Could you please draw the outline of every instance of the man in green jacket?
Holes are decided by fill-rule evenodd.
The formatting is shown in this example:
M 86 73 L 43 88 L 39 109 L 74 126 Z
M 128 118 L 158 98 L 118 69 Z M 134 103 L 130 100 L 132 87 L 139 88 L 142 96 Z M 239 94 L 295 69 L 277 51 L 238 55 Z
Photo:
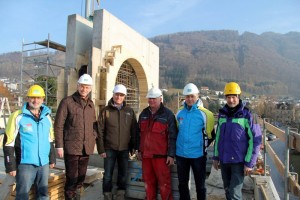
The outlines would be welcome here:
M 117 192 L 115 200 L 125 200 L 126 179 L 128 164 L 129 153 L 133 152 L 136 147 L 135 141 L 136 141 L 137 120 L 133 109 L 126 105 L 125 98 L 127 94 L 127 90 L 125 86 L 121 84 L 114 86 L 113 97 L 109 100 L 108 105 L 101 110 L 98 119 L 99 134 L 98 143 L 98 152 L 100 156 L 104 158 L 104 169 L 105 171 L 103 181 L 103 192 L 105 200 L 112 200 L 112 179 L 115 162 L 118 161 L 118 169 Z

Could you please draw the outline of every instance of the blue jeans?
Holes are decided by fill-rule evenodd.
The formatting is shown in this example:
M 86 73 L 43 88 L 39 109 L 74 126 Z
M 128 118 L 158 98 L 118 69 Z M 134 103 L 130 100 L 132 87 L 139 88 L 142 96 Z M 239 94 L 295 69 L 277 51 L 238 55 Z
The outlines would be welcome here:
M 222 178 L 224 186 L 226 197 L 227 200 L 242 200 L 242 190 L 244 178 L 244 163 L 240 163 L 228 164 L 220 163 Z
M 198 200 L 205 200 L 206 198 L 206 190 L 205 186 L 206 172 L 206 156 L 204 156 L 197 158 L 186 158 L 178 156 L 176 156 L 177 171 L 178 175 L 179 187 L 178 185 L 180 196 L 180 200 L 190 200 L 191 198 L 190 199 L 189 186 L 190 168 L 192 168 L 196 187 L 197 197 Z
M 112 178 L 115 165 L 116 161 L 118 162 L 118 175 L 117 182 L 118 190 L 126 190 L 126 182 L 127 172 L 128 166 L 129 152 L 128 150 L 123 151 L 111 150 L 105 150 L 106 154 L 106 158 L 104 158 L 104 167 L 103 188 L 103 193 L 106 192 L 111 192 L 113 187 L 112 182 Z
M 16 181 L 16 200 L 26 200 L 30 199 L 28 194 L 31 188 L 32 184 L 35 184 L 36 194 L 36 199 L 41 200 L 48 200 L 48 182 L 49 170 L 49 166 L 48 164 L 43 166 L 38 166 L 27 164 L 19 164 L 17 168 Z

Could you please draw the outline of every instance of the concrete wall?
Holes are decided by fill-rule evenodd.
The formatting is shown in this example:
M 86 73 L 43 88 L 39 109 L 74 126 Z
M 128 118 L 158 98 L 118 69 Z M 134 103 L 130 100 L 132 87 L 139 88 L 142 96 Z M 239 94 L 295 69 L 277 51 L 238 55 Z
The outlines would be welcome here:
M 81 66 L 88 64 L 88 73 L 92 75 L 95 84 L 94 84 L 91 95 L 92 99 L 97 106 L 105 105 L 111 97 L 113 88 L 120 68 L 125 61 L 129 62 L 135 71 L 139 82 L 140 106 L 140 110 L 147 106 L 147 100 L 145 97 L 148 90 L 153 85 L 159 87 L 159 48 L 154 44 L 107 11 L 102 9 L 95 11 L 93 23 L 78 15 L 70 15 L 68 19 L 67 44 L 66 47 L 66 70 L 59 75 L 58 80 L 58 102 L 65 96 L 72 94 L 76 89 L 76 84 L 78 77 L 77 72 Z M 112 62 L 107 62 L 107 57 L 113 52 Z
M 93 70 L 98 67 L 103 68 L 107 67 L 103 59 L 108 52 L 111 51 L 114 46 L 122 46 L 115 52 L 115 56 L 113 66 L 108 66 L 106 82 L 106 93 L 105 98 L 106 102 L 111 98 L 113 89 L 118 72 L 123 62 L 127 60 L 133 67 L 137 75 L 139 83 L 140 99 L 140 109 L 144 108 L 147 104 L 145 96 L 149 88 L 153 85 L 159 87 L 159 48 L 147 39 L 138 33 L 130 27 L 104 9 L 95 11 L 94 18 L 93 48 L 98 49 L 95 61 L 94 58 L 94 50 L 93 53 Z
M 83 65 L 86 65 L 90 63 L 89 56 L 89 52 L 91 51 L 92 41 L 93 27 L 93 23 L 82 17 L 76 14 L 68 16 L 67 36 L 66 43 L 66 67 L 65 71 L 62 71 L 58 78 L 58 89 L 57 98 L 59 103 L 62 98 L 75 92 L 77 88 L 78 72 L 79 68 Z M 91 70 L 89 73 L 92 74 Z

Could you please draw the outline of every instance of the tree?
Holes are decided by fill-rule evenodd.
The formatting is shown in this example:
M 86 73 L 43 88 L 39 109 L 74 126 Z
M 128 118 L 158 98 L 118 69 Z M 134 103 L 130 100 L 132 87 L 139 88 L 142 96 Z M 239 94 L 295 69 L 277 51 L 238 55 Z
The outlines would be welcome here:
M 56 77 L 40 76 L 35 79 L 35 83 L 40 85 L 40 86 L 44 88 L 46 96 L 45 102 L 46 100 L 48 101 L 44 103 L 48 104 L 46 105 L 52 108 L 52 109 L 57 107 L 57 100 L 56 96 L 57 90 L 57 81 Z

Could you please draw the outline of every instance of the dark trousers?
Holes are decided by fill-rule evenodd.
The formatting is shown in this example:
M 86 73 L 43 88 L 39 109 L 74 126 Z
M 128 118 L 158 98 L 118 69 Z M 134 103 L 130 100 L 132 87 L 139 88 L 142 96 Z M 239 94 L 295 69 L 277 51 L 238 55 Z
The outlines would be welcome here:
M 227 200 L 242 200 L 242 190 L 244 178 L 244 163 L 224 164 L 220 163 L 222 178 L 224 186 L 226 197 Z
M 118 162 L 118 175 L 117 182 L 118 190 L 126 190 L 126 182 L 127 172 L 128 166 L 129 152 L 128 150 L 123 151 L 111 150 L 105 150 L 106 154 L 106 158 L 104 158 L 104 167 L 103 188 L 103 193 L 106 192 L 111 192 L 113 187 L 112 182 L 113 173 L 116 161 Z
M 89 155 L 71 155 L 65 154 L 64 157 L 65 165 L 66 173 L 65 171 L 66 176 L 65 191 L 65 199 L 77 197 L 76 196 L 76 190 L 81 188 L 83 185 L 87 169 L 89 159 Z
M 200 200 L 205 200 L 206 198 L 206 190 L 205 186 L 206 172 L 206 156 L 204 156 L 197 158 L 186 158 L 178 156 L 176 156 L 177 171 L 178 175 L 179 187 L 178 185 L 180 196 L 180 200 L 190 200 L 191 198 L 190 199 L 189 186 L 188 188 L 190 173 L 190 168 L 192 168 L 194 176 L 195 183 L 197 195 L 197 199 Z

